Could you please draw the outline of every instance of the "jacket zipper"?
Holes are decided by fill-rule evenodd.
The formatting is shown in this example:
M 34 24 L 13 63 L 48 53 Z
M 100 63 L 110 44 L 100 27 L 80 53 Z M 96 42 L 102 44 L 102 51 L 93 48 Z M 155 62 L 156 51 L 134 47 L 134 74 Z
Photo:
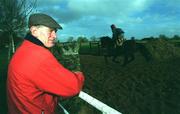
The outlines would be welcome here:
M 45 114 L 43 109 L 42 111 L 41 109 L 41 114 Z

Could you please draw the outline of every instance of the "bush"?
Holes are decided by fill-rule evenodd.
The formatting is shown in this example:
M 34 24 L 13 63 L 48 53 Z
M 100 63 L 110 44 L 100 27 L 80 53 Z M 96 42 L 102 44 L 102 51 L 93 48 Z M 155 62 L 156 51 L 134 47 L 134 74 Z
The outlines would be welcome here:
M 149 41 L 145 44 L 144 45 L 147 50 L 151 55 L 154 60 L 156 60 L 160 61 L 176 57 L 180 57 L 180 49 L 176 47 L 175 46 L 175 45 L 164 39 L 158 38 L 160 39 L 149 40 L 151 41 Z

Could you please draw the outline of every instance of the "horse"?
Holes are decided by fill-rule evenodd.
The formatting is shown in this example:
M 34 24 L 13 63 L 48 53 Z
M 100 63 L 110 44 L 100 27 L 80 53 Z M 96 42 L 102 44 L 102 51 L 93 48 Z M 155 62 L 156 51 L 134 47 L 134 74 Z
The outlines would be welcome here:
M 124 66 L 135 59 L 134 52 L 135 54 L 136 48 L 136 43 L 134 39 L 132 38 L 131 40 L 127 40 L 123 41 L 122 45 L 120 45 L 114 43 L 118 41 L 113 41 L 113 39 L 111 39 L 111 38 L 107 36 L 104 36 L 100 38 L 101 45 L 102 51 L 103 49 L 103 54 L 105 58 L 105 62 L 108 63 L 108 59 L 106 58 L 110 57 L 114 57 L 112 59 L 112 61 L 118 63 L 118 61 L 116 61 L 116 58 L 121 55 L 124 56 L 123 66 Z

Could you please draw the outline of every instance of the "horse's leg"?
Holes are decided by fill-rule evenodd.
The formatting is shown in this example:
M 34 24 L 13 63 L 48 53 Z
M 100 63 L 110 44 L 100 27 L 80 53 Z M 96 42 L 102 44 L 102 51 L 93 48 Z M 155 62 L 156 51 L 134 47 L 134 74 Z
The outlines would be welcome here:
M 112 56 L 112 61 L 115 62 L 116 62 L 116 60 L 117 56 L 115 55 Z
M 118 63 L 120 62 L 118 61 L 116 61 L 116 60 L 118 56 L 118 48 L 116 48 L 110 51 L 113 51 L 111 52 L 112 54 L 112 61 Z
M 108 63 L 108 58 L 106 54 L 104 57 L 105 61 L 105 63 Z
M 126 66 L 128 62 L 128 58 L 129 58 L 127 54 L 124 54 L 124 60 L 122 66 Z
M 134 53 L 131 53 L 130 57 L 131 57 L 129 61 L 131 62 L 132 61 L 135 59 Z
M 108 59 L 109 51 L 108 50 L 110 49 L 104 49 L 103 52 L 105 63 L 108 63 Z

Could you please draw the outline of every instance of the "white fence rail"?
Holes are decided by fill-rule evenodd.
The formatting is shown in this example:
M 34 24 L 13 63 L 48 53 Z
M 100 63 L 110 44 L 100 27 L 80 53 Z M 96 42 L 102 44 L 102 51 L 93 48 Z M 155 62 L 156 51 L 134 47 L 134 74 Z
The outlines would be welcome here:
M 82 91 L 79 93 L 79 98 L 80 98 L 88 103 L 94 107 L 99 110 L 104 114 L 123 114 L 121 113 L 107 105 L 100 101 L 95 98 L 94 98 L 86 93 Z M 59 103 L 58 105 L 62 108 L 65 114 L 69 114 L 67 110 Z

